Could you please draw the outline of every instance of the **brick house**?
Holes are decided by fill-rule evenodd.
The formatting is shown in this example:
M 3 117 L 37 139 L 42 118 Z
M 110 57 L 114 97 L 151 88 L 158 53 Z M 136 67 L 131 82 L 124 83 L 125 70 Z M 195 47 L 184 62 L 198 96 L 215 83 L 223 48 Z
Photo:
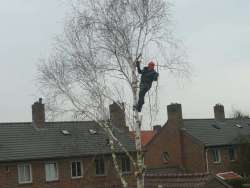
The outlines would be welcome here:
M 24 123 L 0 123 L 0 188 L 14 188 L 18 187 L 27 188 L 66 188 L 85 187 L 92 188 L 118 187 L 121 185 L 120 180 L 114 168 L 108 141 L 101 128 L 94 121 L 66 122 L 45 122 L 45 117 L 44 106 L 41 99 L 32 105 L 32 122 Z M 111 122 L 116 125 L 113 127 L 113 131 L 127 149 L 128 151 L 133 153 L 135 151 L 134 142 L 130 138 L 126 127 L 121 128 L 125 122 L 119 114 L 114 115 L 110 114 Z M 122 150 L 117 147 L 117 155 L 121 168 L 129 183 L 133 184 L 135 181 L 132 175 L 133 171 L 132 165 Z M 113 104 L 110 107 L 110 112 L 117 112 L 117 105 Z M 117 124 L 115 122 L 119 120 Z
M 250 136 L 250 119 L 236 120 L 238 119 L 226 119 L 225 117 L 223 105 L 218 104 L 214 106 L 214 119 L 183 119 L 181 104 L 172 104 L 167 106 L 168 120 L 158 133 L 145 145 L 145 163 L 149 168 L 166 167 L 172 167 L 177 166 L 184 169 L 189 172 L 210 172 L 214 174 L 231 170 L 233 165 L 238 163 L 241 159 L 240 152 L 240 145 L 238 141 L 241 136 Z
M 41 99 L 32 105 L 32 122 L 22 123 L 0 123 L 0 188 L 20 188 L 78 188 L 82 187 L 93 188 L 122 188 L 120 180 L 114 168 L 107 137 L 103 133 L 102 129 L 93 121 L 57 122 L 45 122 L 45 118 L 44 105 Z M 145 172 L 145 188 L 167 188 L 180 187 L 191 188 L 195 187 L 200 188 L 229 188 L 231 187 L 209 173 L 184 173 L 182 169 L 178 168 L 147 168 Z M 125 122 L 125 111 L 115 103 L 110 106 L 110 121 L 113 126 L 113 132 L 119 139 L 132 155 L 135 151 L 135 146 Z M 116 148 L 120 166 L 129 184 L 129 188 L 136 188 L 136 183 L 134 176 L 134 170 L 128 159 L 121 149 Z M 142 132 L 144 145 L 150 143 L 151 138 L 159 134 L 159 125 L 152 134 L 146 131 Z

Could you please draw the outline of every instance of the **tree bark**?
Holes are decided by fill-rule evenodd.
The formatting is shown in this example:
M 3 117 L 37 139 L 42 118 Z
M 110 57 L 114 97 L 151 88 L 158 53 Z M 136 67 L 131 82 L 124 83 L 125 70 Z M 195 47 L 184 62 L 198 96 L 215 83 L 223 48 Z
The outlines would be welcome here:
M 135 171 L 135 175 L 137 179 L 137 188 L 144 188 L 144 163 L 142 150 L 141 137 L 141 121 L 137 109 L 135 109 L 134 117 L 135 137 L 135 143 L 137 155 L 137 168 Z M 138 101 L 138 82 L 136 72 L 136 67 L 134 67 L 134 69 L 132 71 L 132 84 L 133 102 L 134 106 L 136 106 Z

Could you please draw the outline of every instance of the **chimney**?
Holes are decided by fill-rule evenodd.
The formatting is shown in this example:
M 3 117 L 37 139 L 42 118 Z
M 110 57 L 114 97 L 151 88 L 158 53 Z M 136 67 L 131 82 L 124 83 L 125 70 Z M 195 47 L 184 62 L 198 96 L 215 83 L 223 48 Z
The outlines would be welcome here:
M 224 121 L 225 119 L 224 106 L 221 104 L 216 104 L 214 107 L 214 117 L 216 121 Z
M 44 104 L 42 104 L 42 98 L 39 98 L 39 101 L 35 102 L 32 106 L 32 121 L 34 125 L 38 128 L 42 128 L 44 127 L 45 119 L 45 115 Z
M 127 126 L 126 127 L 125 112 L 124 103 L 119 103 L 113 102 L 113 104 L 109 105 L 110 115 L 110 120 L 112 125 L 125 130 L 127 131 L 129 130 Z
M 182 109 L 181 104 L 175 103 L 171 103 L 171 104 L 167 106 L 168 120 L 182 120 Z
M 153 125 L 153 130 L 157 132 L 158 133 L 161 129 L 161 125 L 155 125 L 154 127 Z

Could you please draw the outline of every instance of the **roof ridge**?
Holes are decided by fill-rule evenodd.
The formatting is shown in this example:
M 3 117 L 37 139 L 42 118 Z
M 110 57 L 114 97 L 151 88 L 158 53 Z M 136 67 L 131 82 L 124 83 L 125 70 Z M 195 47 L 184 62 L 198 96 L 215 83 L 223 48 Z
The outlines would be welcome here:
M 85 121 L 45 121 L 45 124 L 49 124 L 51 123 L 55 124 L 64 123 L 87 123 L 94 122 L 96 121 L 87 120 Z M 31 120 L 30 122 L 0 122 L 0 125 L 12 125 L 16 124 L 14 125 L 19 124 L 32 124 Z
M 217 121 L 213 118 L 183 118 L 184 122 L 186 120 L 212 120 Z M 250 120 L 250 118 L 239 119 L 235 118 L 225 118 L 225 120 L 238 120 L 236 121 L 241 120 L 241 121 L 244 120 Z
M 0 125 L 11 125 L 14 124 L 12 125 L 16 124 L 14 125 L 19 124 L 32 124 L 32 122 L 0 122 Z
M 46 121 L 45 124 L 48 123 L 53 123 L 57 124 L 58 123 L 87 123 L 94 122 L 96 121 L 90 120 L 82 121 L 84 120 L 79 121 L 75 121 L 71 120 L 73 121 Z

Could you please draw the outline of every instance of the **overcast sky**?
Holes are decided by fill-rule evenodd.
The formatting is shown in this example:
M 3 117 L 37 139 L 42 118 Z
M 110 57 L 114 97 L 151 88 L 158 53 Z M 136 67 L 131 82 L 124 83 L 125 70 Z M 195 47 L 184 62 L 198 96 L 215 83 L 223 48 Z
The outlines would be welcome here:
M 174 3 L 173 12 L 176 28 L 176 33 L 184 42 L 189 56 L 189 60 L 192 64 L 193 68 L 193 74 L 190 80 L 179 81 L 169 76 L 161 75 L 160 79 L 161 112 L 159 115 L 159 123 L 163 123 L 167 119 L 166 114 L 166 105 L 172 102 L 178 102 L 182 104 L 184 118 L 213 118 L 213 105 L 217 103 L 222 103 L 225 107 L 226 114 L 228 117 L 233 108 L 239 109 L 246 113 L 250 113 L 250 86 L 249 82 L 250 78 L 250 8 L 250 0 L 171 0 Z M 40 97 L 35 81 L 36 71 L 36 66 L 40 58 L 46 58 L 53 46 L 53 38 L 58 34 L 62 33 L 63 27 L 63 21 L 69 11 L 67 4 L 62 0 L 0 0 L 0 21 L 1 25 L 0 34 L 0 83 L 1 87 L 0 108 L 0 122 L 8 122 L 31 121 L 31 104 Z

